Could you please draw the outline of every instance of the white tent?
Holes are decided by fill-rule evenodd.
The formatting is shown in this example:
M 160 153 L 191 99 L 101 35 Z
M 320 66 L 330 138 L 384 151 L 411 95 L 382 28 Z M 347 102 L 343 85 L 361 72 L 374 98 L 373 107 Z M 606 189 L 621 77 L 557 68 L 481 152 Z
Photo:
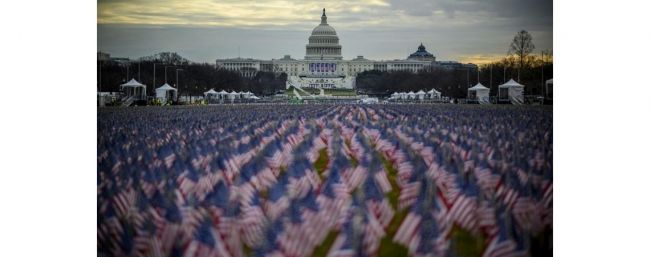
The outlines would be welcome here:
M 228 93 L 228 99 L 233 100 L 239 98 L 240 95 L 241 94 L 235 91 L 231 91 L 233 92 Z
M 513 104 L 523 104 L 524 102 L 523 92 L 525 87 L 512 79 L 507 82 L 503 84 L 498 87 L 499 89 L 498 94 L 500 100 L 509 100 Z
M 247 99 L 251 97 L 252 96 L 254 95 L 251 92 L 247 91 L 246 92 L 242 92 L 241 95 L 242 98 Z
M 226 91 L 222 89 L 221 91 L 217 92 L 217 95 L 218 99 L 226 99 L 228 96 L 228 92 L 226 92 Z
M 432 99 L 440 99 L 441 97 L 441 92 L 438 91 L 432 88 L 431 90 L 427 92 L 427 98 Z
M 374 98 L 374 97 L 372 98 L 366 98 L 360 99 L 356 102 L 358 103 L 365 104 L 375 104 L 379 103 L 379 102 L 378 98 Z
M 214 100 L 219 99 L 219 93 L 214 90 L 215 89 L 211 89 L 206 92 L 202 93 L 204 94 L 204 99 L 208 101 L 209 104 L 211 100 Z
M 124 92 L 126 93 L 127 97 L 133 96 L 135 100 L 136 99 L 143 100 L 141 99 L 146 99 L 146 85 L 142 84 L 136 80 L 132 79 L 126 83 L 120 85 L 120 89 L 125 91 Z
M 219 94 L 213 89 L 211 89 L 206 92 L 204 92 L 204 97 L 213 96 L 215 96 Z
M 408 99 L 414 99 L 416 98 L 416 94 L 412 91 L 411 91 L 408 93 L 407 94 Z
M 254 95 L 253 94 L 250 98 L 250 99 L 259 100 L 260 98 Z
M 426 94 L 424 91 L 420 90 L 416 93 L 415 94 L 417 98 L 417 99 L 422 100 L 425 98 Z
M 162 100 L 162 101 L 175 100 L 177 99 L 177 89 L 173 87 L 166 83 L 165 84 L 155 90 L 156 94 L 156 98 Z
M 545 94 L 546 92 L 546 98 L 552 100 L 553 98 L 553 79 L 550 79 L 545 82 L 546 89 Z
M 476 100 L 481 104 L 488 104 L 489 102 L 489 95 L 490 89 L 484 86 L 480 83 L 479 83 L 474 86 L 468 89 L 468 98 L 471 100 Z

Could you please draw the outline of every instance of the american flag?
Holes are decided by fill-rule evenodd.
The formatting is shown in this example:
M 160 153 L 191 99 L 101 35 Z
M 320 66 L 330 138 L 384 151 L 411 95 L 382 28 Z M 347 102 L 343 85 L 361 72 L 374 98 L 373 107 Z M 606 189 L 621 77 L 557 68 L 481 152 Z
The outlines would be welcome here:
M 128 217 L 134 210 L 136 203 L 137 197 L 137 193 L 133 189 L 129 189 L 119 192 L 114 198 L 114 203 L 116 215 L 119 217 Z
M 488 235 L 494 235 L 497 231 L 497 224 L 496 217 L 497 209 L 495 209 L 494 204 L 488 200 L 484 199 L 481 200 L 477 210 L 477 217 L 478 227 Z
M 413 204 L 420 193 L 420 187 L 421 183 L 420 181 L 416 181 L 405 185 L 401 190 L 399 197 L 399 210 L 407 208 Z
M 348 188 L 353 189 L 357 188 L 363 181 L 365 181 L 368 174 L 366 167 L 360 166 L 355 167 L 357 168 L 351 169 L 347 169 L 344 174 L 343 172 L 343 177 L 346 178 L 346 183 L 348 187 Z
M 544 189 L 543 191 L 543 195 L 542 200 L 543 206 L 548 207 L 552 206 L 553 196 L 553 187 L 552 183 L 548 183 Z
M 538 206 L 532 195 L 530 191 L 530 184 L 523 186 L 520 191 L 521 192 L 519 196 L 513 206 L 512 214 L 519 226 L 529 231 L 537 232 L 542 230 L 542 218 L 540 210 L 538 210 Z
M 507 174 L 503 175 L 501 181 L 498 183 L 496 191 L 496 197 L 510 209 L 511 209 L 514 204 L 517 200 L 519 196 L 521 188 L 521 183 L 520 185 L 519 180 L 509 173 L 505 173 Z
M 366 200 L 366 207 L 370 214 L 374 216 L 379 222 L 383 227 L 387 227 L 394 215 L 394 211 L 391 207 L 388 199 L 384 197 L 377 184 L 374 180 L 370 179 L 364 183 L 363 188 L 363 193 Z
M 261 239 L 263 235 L 262 230 L 263 225 L 266 221 L 266 217 L 263 212 L 259 204 L 259 200 L 256 195 L 250 205 L 245 205 L 241 207 L 243 216 L 241 221 L 243 234 L 242 237 L 243 240 L 247 245 L 252 246 L 256 245 Z
M 499 229 L 497 236 L 493 237 L 490 241 L 483 255 L 485 257 L 511 257 L 518 256 L 516 250 L 516 246 L 515 242 L 508 237 L 506 233 L 508 233 L 503 229 Z
M 464 187 L 462 193 L 457 196 L 450 209 L 448 218 L 457 224 L 462 228 L 466 229 L 473 232 L 477 231 L 478 227 L 477 220 L 478 196 L 478 186 L 470 179 Z
M 382 237 L 407 246 L 410 256 L 445 256 L 455 254 L 450 251 L 451 229 L 456 224 L 475 235 L 479 232 L 490 239 L 484 256 L 521 256 L 531 250 L 529 238 L 552 226 L 552 136 L 547 131 L 547 115 L 533 111 L 486 107 L 469 112 L 463 107 L 426 108 L 415 105 L 388 105 L 366 106 L 324 104 L 319 106 L 219 106 L 227 112 L 189 108 L 165 109 L 169 113 L 152 115 L 156 110 L 103 110 L 111 114 L 98 119 L 98 177 L 97 185 L 98 253 L 110 256 L 245 256 L 245 247 L 255 256 L 310 256 L 330 232 L 339 234 L 329 252 L 330 256 L 377 255 Z M 316 172 L 314 165 L 322 149 L 326 149 L 327 163 L 324 172 Z M 408 211 L 402 224 L 391 224 L 397 211 Z M 399 226 L 396 235 L 386 234 L 391 225 Z M 387 195 L 398 193 L 397 204 L 390 202 Z M 384 162 L 398 171 L 384 168 Z M 140 126 L 151 121 L 156 125 Z
M 481 163 L 478 167 L 474 169 L 474 175 L 477 179 L 477 182 L 483 192 L 489 196 L 491 196 L 494 194 L 498 184 L 502 177 L 492 172 L 490 168 L 488 168 L 486 163 Z
M 438 194 L 435 185 L 432 181 L 424 180 L 417 196 L 416 202 L 412 206 L 404 221 L 403 221 L 394 237 L 394 241 L 401 243 L 408 247 L 411 254 L 418 255 L 416 252 L 419 246 L 427 246 L 435 245 L 432 249 L 441 251 L 448 246 L 447 236 L 450 232 L 451 226 L 446 224 L 448 221 L 448 210 L 438 200 Z M 426 234 L 423 239 L 423 233 L 434 233 L 435 234 Z M 427 224 L 423 227 L 423 220 Z M 427 230 L 433 230 L 430 232 L 424 231 Z
M 185 248 L 183 252 L 183 256 L 192 257 L 215 256 L 225 256 L 223 257 L 231 256 L 224 246 L 223 242 L 221 242 L 219 237 L 216 236 L 216 233 L 210 222 L 206 221 L 198 228 L 193 238 Z
M 363 211 L 364 207 L 358 203 L 356 197 L 353 204 L 346 214 L 347 220 L 343 226 L 341 232 L 330 249 L 328 256 L 356 256 L 360 254 L 367 255 L 376 255 L 381 237 L 385 236 L 385 233 L 380 223 L 373 216 L 368 214 Z
M 387 193 L 391 191 L 392 189 L 392 187 L 388 179 L 386 172 L 384 170 L 380 170 L 382 171 L 375 172 L 374 177 L 375 181 L 377 182 L 383 193 Z

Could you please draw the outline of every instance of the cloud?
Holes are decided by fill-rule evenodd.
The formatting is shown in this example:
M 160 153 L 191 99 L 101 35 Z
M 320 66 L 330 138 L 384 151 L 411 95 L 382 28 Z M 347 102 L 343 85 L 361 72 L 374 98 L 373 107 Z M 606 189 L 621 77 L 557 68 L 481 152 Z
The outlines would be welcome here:
M 478 65 L 490 63 L 496 61 L 502 60 L 504 57 L 504 55 L 499 53 L 494 53 L 496 54 L 485 54 L 465 55 L 461 55 L 458 57 L 458 61 L 465 63 L 471 63 L 478 64 Z
M 408 1 L 394 0 L 390 0 L 391 6 L 396 9 L 403 10 L 412 15 L 430 14 L 432 11 L 441 10 L 449 17 L 455 17 L 456 13 L 473 14 L 483 13 L 495 17 L 504 17 L 508 18 L 527 17 L 541 17 L 550 18 L 552 15 L 552 0 L 412 0 Z
M 212 62 L 214 58 L 236 56 L 238 46 L 242 46 L 242 56 L 267 59 L 280 57 L 286 53 L 302 59 L 308 34 L 320 22 L 321 8 L 327 8 L 328 23 L 336 29 L 341 41 L 345 58 L 363 55 L 372 59 L 388 59 L 403 58 L 423 42 L 432 53 L 442 60 L 483 60 L 475 56 L 504 54 L 516 31 L 525 29 L 532 33 L 537 50 L 552 49 L 552 0 L 388 0 L 315 1 L 281 0 L 256 1 L 248 0 L 99 0 L 97 13 L 98 29 L 98 50 L 104 50 L 118 56 L 136 57 L 153 54 L 158 51 L 177 51 L 185 53 L 191 60 Z
M 314 22 L 318 22 L 321 9 L 326 7 L 331 21 L 338 21 L 337 28 L 352 29 L 356 28 L 363 29 L 408 28 L 433 24 L 439 26 L 450 26 L 466 24 L 486 24 L 507 21 L 528 29 L 552 26 L 552 0 L 412 0 L 408 1 L 398 0 L 367 0 L 333 1 L 325 3 L 321 1 L 310 1 L 273 0 L 263 1 L 237 0 L 132 0 L 99 0 L 97 18 L 99 24 L 168 25 L 199 27 L 246 27 L 260 29 L 276 29 L 280 28 L 307 29 L 313 26 Z
M 253 1 L 228 0 L 224 1 L 198 0 L 179 1 L 163 0 L 110 1 L 106 0 L 100 0 L 98 4 L 98 24 L 123 24 L 172 25 L 211 26 L 236 27 L 247 26 L 263 27 L 286 26 L 304 26 L 313 24 L 313 20 L 318 20 L 322 8 L 327 8 L 334 17 L 359 15 L 371 9 L 376 8 L 388 10 L 389 4 L 381 0 L 359 0 L 342 2 L 338 1 L 325 4 L 320 1 L 289 1 L 285 0 Z

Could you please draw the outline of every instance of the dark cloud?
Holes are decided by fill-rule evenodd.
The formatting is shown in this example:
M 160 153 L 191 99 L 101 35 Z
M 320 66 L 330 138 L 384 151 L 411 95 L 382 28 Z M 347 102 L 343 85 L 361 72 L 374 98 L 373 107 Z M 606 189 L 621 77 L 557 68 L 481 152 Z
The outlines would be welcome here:
M 390 0 L 391 7 L 399 10 L 403 10 L 410 15 L 419 16 L 427 16 L 438 10 L 443 11 L 454 18 L 456 13 L 466 13 L 470 14 L 481 13 L 486 13 L 490 16 L 511 18 L 526 17 L 542 17 L 552 19 L 552 0 L 432 0 L 411 0 L 407 1 L 397 0 Z
M 377 60 L 403 58 L 423 42 L 432 53 L 442 60 L 460 60 L 470 56 L 504 55 L 510 42 L 517 31 L 524 29 L 532 33 L 537 50 L 552 49 L 552 1 L 544 0 L 421 0 L 405 1 L 389 0 L 390 5 L 359 2 L 340 4 L 330 8 L 327 2 L 329 22 L 338 32 L 346 60 L 360 55 Z M 290 54 L 295 58 L 303 58 L 305 45 L 311 29 L 320 21 L 320 3 L 307 2 L 309 10 L 302 10 L 296 6 L 290 7 L 288 13 L 275 13 L 258 6 L 261 15 L 232 16 L 222 10 L 197 10 L 193 8 L 170 12 L 167 6 L 181 5 L 186 3 L 161 0 L 167 5 L 150 0 L 138 0 L 136 8 L 120 6 L 134 4 L 130 1 L 99 1 L 100 5 L 118 3 L 121 11 L 108 8 L 98 9 L 99 17 L 110 22 L 98 25 L 98 50 L 106 51 L 116 56 L 139 57 L 162 51 L 175 51 L 194 61 L 213 62 L 215 58 L 237 57 L 237 46 L 241 47 L 241 56 L 263 59 L 279 58 L 285 54 Z M 119 24 L 124 21 L 132 22 L 155 20 L 157 25 Z M 245 5 L 238 10 L 249 11 Z M 158 8 L 145 8 L 147 4 Z M 164 24 L 167 20 L 174 24 Z

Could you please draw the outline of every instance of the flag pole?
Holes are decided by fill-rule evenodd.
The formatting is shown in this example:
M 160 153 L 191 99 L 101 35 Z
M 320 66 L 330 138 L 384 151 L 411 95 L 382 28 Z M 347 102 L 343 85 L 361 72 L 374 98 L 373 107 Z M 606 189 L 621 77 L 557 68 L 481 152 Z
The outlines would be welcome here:
M 490 89 L 492 89 L 492 70 L 493 66 L 494 65 L 490 64 Z

